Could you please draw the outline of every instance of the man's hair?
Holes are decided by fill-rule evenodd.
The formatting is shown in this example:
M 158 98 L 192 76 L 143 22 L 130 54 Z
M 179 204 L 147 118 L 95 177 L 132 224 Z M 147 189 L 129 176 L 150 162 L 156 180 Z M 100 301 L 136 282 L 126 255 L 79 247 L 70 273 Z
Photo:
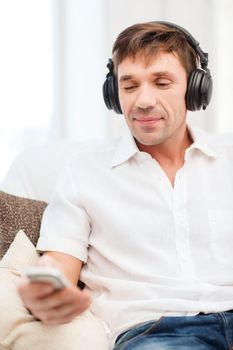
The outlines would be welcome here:
M 149 61 L 162 51 L 172 53 L 176 53 L 181 63 L 187 72 L 187 76 L 189 76 L 191 72 L 198 67 L 199 61 L 198 55 L 187 40 L 187 37 L 179 29 L 162 24 L 158 22 L 150 22 L 146 23 L 141 23 L 135 24 L 127 28 L 119 34 L 113 46 L 113 50 L 112 50 L 115 73 L 117 73 L 118 66 L 124 59 L 129 58 L 135 59 L 137 55 L 142 55 L 148 61 Z

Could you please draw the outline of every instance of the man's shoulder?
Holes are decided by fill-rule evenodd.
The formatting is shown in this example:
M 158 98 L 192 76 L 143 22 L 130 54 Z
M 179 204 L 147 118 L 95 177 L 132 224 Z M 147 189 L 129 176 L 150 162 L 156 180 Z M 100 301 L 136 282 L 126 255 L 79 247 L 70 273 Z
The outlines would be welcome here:
M 219 162 L 224 165 L 226 161 L 229 164 L 233 164 L 233 133 L 229 132 L 230 133 L 221 133 L 205 132 L 205 134 L 206 144 L 211 147 L 211 148 L 215 153 Z
M 200 140 L 211 146 L 220 147 L 229 147 L 233 146 L 233 132 L 224 133 L 218 132 L 213 132 L 205 130 L 198 128 L 194 127 L 196 128 L 191 128 L 191 132 Z
M 214 145 L 219 146 L 223 146 L 221 147 L 228 146 L 233 146 L 233 133 L 206 133 L 208 141 Z

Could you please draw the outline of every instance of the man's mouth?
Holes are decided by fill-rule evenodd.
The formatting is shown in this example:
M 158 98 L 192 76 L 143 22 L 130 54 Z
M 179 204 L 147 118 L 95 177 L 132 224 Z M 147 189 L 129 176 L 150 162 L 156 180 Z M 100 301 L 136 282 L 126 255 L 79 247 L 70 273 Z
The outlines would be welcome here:
M 163 119 L 165 118 L 161 117 L 158 117 L 146 116 L 144 117 L 134 117 L 133 120 L 142 125 L 150 125 L 155 124 L 162 120 Z

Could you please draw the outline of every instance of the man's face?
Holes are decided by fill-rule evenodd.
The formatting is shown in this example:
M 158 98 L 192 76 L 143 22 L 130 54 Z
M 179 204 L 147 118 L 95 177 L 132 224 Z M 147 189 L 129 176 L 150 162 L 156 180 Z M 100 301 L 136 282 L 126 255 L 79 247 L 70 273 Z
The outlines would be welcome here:
M 119 96 L 122 110 L 132 134 L 139 143 L 149 146 L 160 144 L 173 137 L 175 140 L 181 129 L 184 129 L 186 122 L 186 117 L 185 94 L 187 86 L 187 73 L 177 57 L 174 53 L 160 52 L 156 57 L 148 62 L 146 62 L 142 55 L 138 55 L 135 59 L 127 58 L 120 63 L 118 67 L 118 74 Z

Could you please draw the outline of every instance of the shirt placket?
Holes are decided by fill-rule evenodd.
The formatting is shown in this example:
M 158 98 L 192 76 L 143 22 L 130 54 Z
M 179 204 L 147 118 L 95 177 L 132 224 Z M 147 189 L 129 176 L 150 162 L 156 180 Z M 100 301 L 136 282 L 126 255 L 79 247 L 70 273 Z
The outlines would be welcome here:
M 175 236 L 177 255 L 178 262 L 183 279 L 192 281 L 196 280 L 196 274 L 193 262 L 190 246 L 190 234 L 187 209 L 186 204 L 187 200 L 187 196 L 185 183 L 184 168 L 181 168 L 177 173 L 175 179 L 173 193 L 173 211 L 175 232 Z

